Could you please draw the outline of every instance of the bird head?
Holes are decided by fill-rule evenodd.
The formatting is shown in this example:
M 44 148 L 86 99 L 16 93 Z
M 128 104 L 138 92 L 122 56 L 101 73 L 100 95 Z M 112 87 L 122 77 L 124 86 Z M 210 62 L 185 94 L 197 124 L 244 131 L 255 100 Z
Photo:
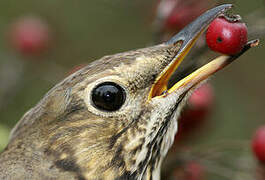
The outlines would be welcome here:
M 13 144 L 21 144 L 43 155 L 54 167 L 66 172 L 72 173 L 84 178 L 95 177 L 95 179 L 147 179 L 151 177 L 159 177 L 160 166 L 163 158 L 172 144 L 176 132 L 179 115 L 189 93 L 203 81 L 230 62 L 231 58 L 227 56 L 222 56 L 218 58 L 175 83 L 172 87 L 168 87 L 168 81 L 198 38 L 212 21 L 220 14 L 229 9 L 232 5 L 221 5 L 206 12 L 167 42 L 155 46 L 104 57 L 92 63 L 68 77 L 48 92 L 40 102 L 25 115 L 13 130 L 9 146 Z

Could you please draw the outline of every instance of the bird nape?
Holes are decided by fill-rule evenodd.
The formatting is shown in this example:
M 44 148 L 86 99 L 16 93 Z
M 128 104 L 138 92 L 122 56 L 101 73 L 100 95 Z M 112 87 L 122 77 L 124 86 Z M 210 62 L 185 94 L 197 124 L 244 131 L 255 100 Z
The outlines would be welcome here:
M 152 47 L 106 56 L 92 63 L 68 77 L 49 91 L 39 103 L 25 114 L 12 131 L 9 143 L 0 156 L 0 179 L 105 179 L 159 179 L 161 163 L 172 143 L 177 129 L 177 123 L 181 109 L 185 103 L 189 92 L 214 73 L 227 65 L 257 42 L 249 42 L 241 52 L 234 56 L 221 56 L 200 68 L 168 88 L 168 81 L 181 62 L 199 37 L 211 22 L 219 15 L 232 7 L 227 4 L 213 8 L 202 15 L 167 42 Z

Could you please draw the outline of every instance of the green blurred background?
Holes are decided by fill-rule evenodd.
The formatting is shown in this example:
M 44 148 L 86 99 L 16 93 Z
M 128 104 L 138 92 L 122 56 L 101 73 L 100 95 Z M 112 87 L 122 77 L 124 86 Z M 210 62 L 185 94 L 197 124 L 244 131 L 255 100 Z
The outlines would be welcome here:
M 151 45 L 153 41 L 153 30 L 150 22 L 154 0 L 137 0 L 133 1 L 125 0 L 110 1 L 106 0 L 91 0 L 87 1 L 73 0 L 48 0 L 44 1 L 32 0 L 21 1 L 17 0 L 0 1 L 0 122 L 0 150 L 5 147 L 8 139 L 8 133 L 25 112 L 37 103 L 48 90 L 65 77 L 72 68 L 77 65 L 90 62 L 105 55 L 143 47 Z M 261 41 L 259 47 L 251 50 L 241 57 L 229 67 L 216 75 L 211 81 L 214 87 L 216 99 L 214 111 L 210 119 L 212 125 L 196 143 L 210 144 L 225 140 L 249 140 L 252 136 L 254 130 L 261 125 L 265 125 L 265 58 L 264 34 L 259 37 Z M 39 56 L 25 56 L 13 49 L 7 37 L 10 25 L 18 18 L 29 15 L 39 17 L 49 24 L 52 37 L 52 44 L 47 52 Z M 264 13 L 264 0 L 239 0 L 237 1 L 225 1 L 235 3 L 235 12 L 243 16 L 262 8 Z M 254 20 L 250 22 L 246 24 L 255 24 Z

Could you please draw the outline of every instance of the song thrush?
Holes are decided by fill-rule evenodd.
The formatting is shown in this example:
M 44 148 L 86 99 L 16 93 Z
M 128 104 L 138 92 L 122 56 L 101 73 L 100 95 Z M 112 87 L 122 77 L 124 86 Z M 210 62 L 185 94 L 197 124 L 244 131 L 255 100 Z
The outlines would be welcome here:
M 96 180 L 111 179 L 159 179 L 161 163 L 172 143 L 177 129 L 177 123 L 180 112 L 190 92 L 204 80 L 217 71 L 234 60 L 238 56 L 221 56 L 177 82 L 171 88 L 167 87 L 168 81 L 172 74 L 178 67 L 195 42 L 213 19 L 232 6 L 228 4 L 219 6 L 206 12 L 167 42 L 151 47 L 103 57 L 71 75 L 51 89 L 38 104 L 26 113 L 12 131 L 9 143 L 0 156 L 0 179 L 80 179 L 92 179 Z M 245 50 L 250 46 L 246 46 Z

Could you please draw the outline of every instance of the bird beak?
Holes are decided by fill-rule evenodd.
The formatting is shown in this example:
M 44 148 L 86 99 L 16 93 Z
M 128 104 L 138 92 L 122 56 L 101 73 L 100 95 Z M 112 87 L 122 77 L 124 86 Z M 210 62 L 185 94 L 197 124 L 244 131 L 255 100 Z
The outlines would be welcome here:
M 199 37 L 205 30 L 212 21 L 221 14 L 233 6 L 230 4 L 226 4 L 214 8 L 206 12 L 199 17 L 167 42 L 165 43 L 168 45 L 174 45 L 181 42 L 181 46 L 178 52 L 174 58 L 171 62 L 160 74 L 157 78 L 155 82 L 152 86 L 149 95 L 149 99 L 156 97 L 163 97 L 173 93 L 182 94 L 186 92 L 193 87 L 227 65 L 243 53 L 243 52 L 249 48 L 245 47 L 243 51 L 237 55 L 233 56 L 221 56 L 197 70 L 175 84 L 168 90 L 168 82 L 171 76 L 179 66 L 182 61 L 195 43 Z M 252 42 L 245 46 L 253 47 L 254 42 Z
M 194 86 L 198 84 L 202 81 L 206 79 L 213 74 L 218 71 L 222 69 L 232 62 L 249 49 L 249 48 L 257 46 L 259 44 L 259 40 L 252 40 L 254 41 L 249 41 L 244 47 L 241 52 L 235 55 L 231 56 L 226 55 L 220 56 L 198 69 L 192 73 L 175 84 L 168 90 L 168 94 L 175 92 L 182 94 L 186 92 Z

